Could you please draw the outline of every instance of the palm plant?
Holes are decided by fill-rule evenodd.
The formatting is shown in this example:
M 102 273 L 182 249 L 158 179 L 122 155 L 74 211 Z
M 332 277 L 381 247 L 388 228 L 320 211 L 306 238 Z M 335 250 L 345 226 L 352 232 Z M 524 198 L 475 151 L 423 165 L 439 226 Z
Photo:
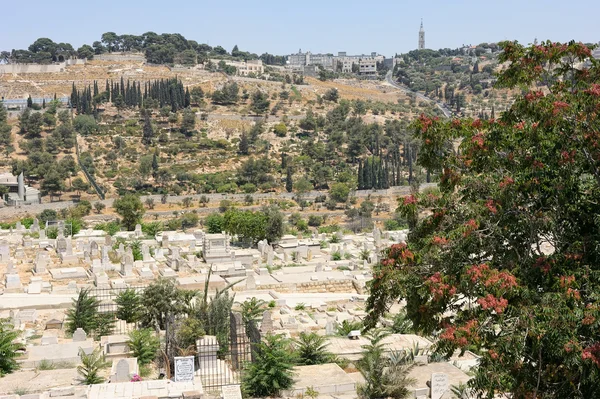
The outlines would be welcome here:
M 363 351 L 362 358 L 355 364 L 365 379 L 365 383 L 360 385 L 356 391 L 361 399 L 371 399 L 386 398 L 403 399 L 408 397 L 411 393 L 408 387 L 414 383 L 414 379 L 409 378 L 408 374 L 414 365 L 411 354 L 405 351 L 393 351 L 386 354 L 385 345 L 381 342 L 389 333 L 379 330 L 375 330 L 370 336 L 370 343 L 363 346 Z
M 141 296 L 137 293 L 135 289 L 129 288 L 119 293 L 115 300 L 114 300 L 117 305 L 117 310 L 116 315 L 118 319 L 126 321 L 128 323 L 133 323 L 139 320 L 143 310 Z
M 105 359 L 101 352 L 100 348 L 96 348 L 92 353 L 86 355 L 84 351 L 80 349 L 80 358 L 82 364 L 77 367 L 77 371 L 80 376 L 79 380 L 83 385 L 98 384 L 104 382 L 104 380 L 99 373 L 105 364 Z
M 336 334 L 337 335 L 346 337 L 351 331 L 360 330 L 361 330 L 363 326 L 361 322 L 359 321 L 351 321 L 345 320 L 337 327 Z
M 89 332 L 95 328 L 97 319 L 99 300 L 96 298 L 90 295 L 90 289 L 84 289 L 79 292 L 77 299 L 73 299 L 73 305 L 67 312 L 67 331 L 73 333 L 77 328 L 81 328 L 87 332 Z
M 143 329 L 131 331 L 129 335 L 129 339 L 127 342 L 128 347 L 132 352 L 134 357 L 136 357 L 139 365 L 144 365 L 148 364 L 156 358 L 156 355 L 160 347 L 159 339 L 154 335 L 154 331 L 148 327 L 147 329 Z
M 293 383 L 292 371 L 293 367 L 293 357 L 291 353 L 289 340 L 280 335 L 267 335 L 264 341 L 260 343 L 256 346 L 256 355 L 254 361 L 247 364 L 246 372 L 243 375 L 243 380 L 242 387 L 246 395 L 253 397 L 259 397 L 278 396 L 282 390 L 290 388 Z
M 242 318 L 246 326 L 252 321 L 257 321 L 263 313 L 266 303 L 264 300 L 260 300 L 255 297 L 253 297 L 245 301 L 240 305 L 240 307 Z
M 393 319 L 393 323 L 390 327 L 391 333 L 402 334 L 409 334 L 413 332 L 413 324 L 411 320 L 407 316 L 406 311 L 403 310 L 396 314 Z
M 20 335 L 18 331 L 14 330 L 14 326 L 10 323 L 8 319 L 0 319 L 0 377 L 17 369 L 19 366 L 16 360 L 18 353 L 16 352 L 23 347 L 13 341 Z
M 315 365 L 328 363 L 334 360 L 335 356 L 327 350 L 328 343 L 326 337 L 313 333 L 301 332 L 298 339 L 294 340 L 298 364 L 303 365 Z

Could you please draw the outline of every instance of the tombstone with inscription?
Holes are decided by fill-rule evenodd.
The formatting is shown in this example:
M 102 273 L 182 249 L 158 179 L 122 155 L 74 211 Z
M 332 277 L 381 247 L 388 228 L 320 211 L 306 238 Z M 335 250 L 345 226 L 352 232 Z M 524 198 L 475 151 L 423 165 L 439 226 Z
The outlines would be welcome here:
M 137 238 L 139 238 L 143 236 L 142 228 L 141 224 L 136 224 L 134 232 L 134 236 Z
M 185 357 L 175 357 L 174 360 L 175 365 L 174 382 L 194 382 L 195 366 L 195 360 L 194 356 L 187 356 Z
M 67 248 L 67 241 L 63 235 L 59 235 L 56 240 L 56 251 L 60 253 L 66 252 Z
M 242 397 L 240 385 L 225 385 L 221 387 L 221 389 L 222 399 L 242 399 Z
M 133 269 L 134 257 L 132 251 L 130 247 L 128 247 L 127 251 L 124 253 L 121 264 L 121 275 L 125 277 L 128 277 L 133 276 Z
M 441 399 L 444 394 L 449 390 L 449 386 L 448 375 L 444 373 L 432 373 L 431 378 L 431 399 Z
M 336 331 L 336 323 L 332 320 L 328 320 L 326 326 L 325 325 L 326 335 L 330 336 L 331 335 L 335 335 Z
M 90 252 L 92 257 L 98 256 L 99 252 L 99 249 L 98 244 L 96 241 L 92 241 L 90 244 Z
M 256 281 L 254 276 L 254 272 L 250 272 L 252 273 L 248 273 L 246 280 L 246 289 L 249 290 L 255 290 L 256 288 Z

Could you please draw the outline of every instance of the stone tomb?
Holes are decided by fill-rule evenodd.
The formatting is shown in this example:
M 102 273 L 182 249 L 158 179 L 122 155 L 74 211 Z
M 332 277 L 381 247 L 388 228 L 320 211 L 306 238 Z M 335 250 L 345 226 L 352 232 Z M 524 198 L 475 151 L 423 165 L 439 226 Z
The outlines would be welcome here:
M 139 371 L 137 362 L 137 358 L 125 358 L 118 360 L 113 360 L 110 377 L 110 383 L 127 382 L 131 381 L 131 377 L 135 374 L 139 374 Z
M 449 390 L 448 374 L 442 373 L 431 373 L 431 399 L 441 399 L 444 394 Z
M 88 275 L 83 267 L 75 267 L 73 268 L 60 268 L 50 269 L 49 271 L 52 276 L 52 279 L 57 280 L 63 280 L 70 279 L 68 280 L 87 279 Z
M 223 234 L 207 234 L 204 236 L 203 247 L 203 256 L 206 263 L 215 263 L 230 262 L 233 260 L 231 255 L 230 244 L 231 239 L 229 235 Z

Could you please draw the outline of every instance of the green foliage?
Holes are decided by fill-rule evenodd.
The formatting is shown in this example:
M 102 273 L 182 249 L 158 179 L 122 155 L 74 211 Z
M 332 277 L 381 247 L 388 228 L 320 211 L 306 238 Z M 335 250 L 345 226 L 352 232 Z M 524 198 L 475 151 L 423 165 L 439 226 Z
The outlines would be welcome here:
M 243 321 L 247 325 L 251 322 L 257 321 L 261 318 L 264 311 L 265 304 L 266 304 L 264 300 L 260 300 L 255 297 L 253 297 L 243 302 L 240 307 Z
M 600 396 L 600 308 L 599 304 L 600 278 L 597 268 L 600 243 L 600 206 L 596 200 L 600 184 L 597 151 L 600 120 L 596 112 L 600 103 L 600 65 L 594 60 L 584 72 L 577 65 L 589 59 L 591 49 L 580 43 L 572 42 L 564 44 L 548 42 L 526 48 L 515 42 L 503 42 L 499 62 L 506 66 L 498 76 L 497 88 L 507 88 L 519 93 L 499 121 L 461 119 L 442 121 L 423 116 L 412 125 L 422 141 L 418 164 L 436 173 L 433 179 L 439 179 L 440 194 L 415 194 L 401 199 L 400 212 L 409 222 L 408 243 L 393 245 L 373 271 L 374 278 L 369 284 L 366 325 L 374 327 L 391 302 L 406 301 L 406 311 L 416 330 L 423 334 L 439 333 L 436 353 L 448 356 L 458 351 L 473 350 L 481 353 L 482 358 L 469 385 L 480 396 L 500 395 L 514 397 L 583 398 Z
M 205 218 L 204 223 L 206 227 L 209 234 L 214 234 L 221 233 L 224 229 L 224 218 L 222 214 L 216 213 L 212 213 Z
M 350 190 L 349 188 L 346 184 L 342 183 L 336 183 L 332 185 L 332 186 L 329 193 L 330 193 L 331 200 L 332 199 L 339 203 L 342 202 L 346 202 L 346 199 L 347 201 Z
M 287 389 L 291 387 L 293 383 L 293 358 L 290 349 L 291 343 L 281 335 L 267 335 L 263 341 L 257 345 L 256 352 L 256 356 L 253 362 L 247 363 L 245 372 L 243 376 L 242 388 L 245 394 L 251 397 L 259 397 L 278 396 L 281 390 Z
M 336 335 L 344 337 L 347 337 L 350 333 L 351 331 L 362 330 L 363 326 L 362 322 L 360 321 L 352 321 L 344 320 L 341 324 L 337 326 L 336 331 Z
M 73 299 L 72 307 L 66 312 L 66 331 L 73 333 L 77 328 L 81 328 L 88 333 L 95 329 L 97 320 L 99 300 L 92 296 L 89 289 L 82 289 L 79 293 L 77 299 Z
M 124 291 L 121 291 L 114 300 L 117 305 L 116 317 L 129 323 L 133 323 L 139 321 L 144 309 L 141 296 L 133 289 L 129 288 Z
M 237 103 L 239 99 L 239 89 L 238 85 L 234 82 L 230 83 L 225 83 L 222 89 L 214 91 L 211 96 L 213 103 L 223 105 L 229 105 Z
M 395 334 L 410 334 L 414 332 L 413 328 L 413 324 L 411 320 L 407 316 L 406 311 L 402 310 L 393 317 L 393 323 L 390 327 L 390 331 Z
M 104 382 L 104 378 L 100 374 L 101 369 L 105 367 L 105 360 L 101 350 L 101 348 L 96 348 L 92 353 L 86 354 L 81 348 L 79 354 L 81 362 L 81 365 L 77 366 L 77 371 L 79 375 L 79 381 L 84 385 L 99 384 Z
M 144 329 L 134 330 L 129 333 L 129 337 L 127 344 L 133 355 L 133 357 L 136 357 L 139 365 L 145 365 L 151 363 L 155 358 L 160 347 L 160 343 L 158 338 L 153 330 L 149 328 Z
M 125 195 L 113 201 L 113 207 L 117 213 L 121 216 L 123 226 L 130 231 L 135 229 L 136 224 L 140 223 L 143 215 L 145 213 L 145 209 L 138 195 L 130 194 L 125 194 Z
M 385 348 L 381 341 L 386 336 L 378 330 L 370 336 L 370 344 L 363 346 L 362 358 L 356 362 L 356 366 L 364 377 L 365 383 L 360 385 L 357 389 L 358 396 L 362 399 L 370 399 L 387 398 L 402 399 L 410 397 L 412 392 L 409 388 L 416 380 L 407 377 L 414 364 L 410 355 L 405 352 L 394 352 L 386 353 Z
M 111 222 L 96 224 L 95 229 L 104 231 L 111 236 L 120 231 L 120 225 L 118 222 L 112 221 Z
M 40 224 L 45 224 L 45 222 L 49 221 L 53 221 L 57 220 L 58 216 L 56 211 L 52 209 L 44 209 L 38 216 L 38 218 L 40 222 Z
M 19 366 L 16 360 L 18 354 L 18 350 L 22 349 L 21 345 L 14 342 L 19 337 L 19 333 L 10 322 L 8 319 L 0 319 L 0 377 L 10 373 L 19 368 Z
M 294 342 L 296 353 L 296 360 L 299 365 L 315 365 L 328 363 L 332 362 L 335 356 L 327 350 L 328 343 L 327 338 L 314 332 L 301 332 L 298 338 Z
M 172 280 L 160 278 L 145 288 L 142 297 L 142 301 L 144 311 L 140 320 L 143 326 L 147 327 L 151 327 L 157 330 L 165 328 L 166 318 L 168 314 L 177 314 L 181 312 L 181 308 L 178 305 L 179 292 Z
M 114 313 L 99 313 L 96 317 L 94 331 L 94 339 L 99 341 L 102 336 L 107 336 L 113 334 L 114 329 L 116 321 Z
M 196 342 L 204 336 L 205 332 L 201 321 L 193 317 L 186 317 L 181 323 L 177 331 L 177 339 L 178 345 L 182 348 L 187 348 L 192 347 L 195 351 L 196 346 Z
M 295 310 L 300 311 L 305 310 L 306 306 L 306 304 L 304 303 L 297 303 L 295 307 Z

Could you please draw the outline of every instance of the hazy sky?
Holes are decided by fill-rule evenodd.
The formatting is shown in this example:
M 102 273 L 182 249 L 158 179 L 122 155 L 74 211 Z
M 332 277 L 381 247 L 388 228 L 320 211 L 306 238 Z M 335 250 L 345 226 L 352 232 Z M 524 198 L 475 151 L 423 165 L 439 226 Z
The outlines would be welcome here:
M 354 55 L 375 51 L 388 56 L 417 48 L 419 22 L 423 18 L 426 34 L 426 47 L 434 49 L 510 39 L 515 39 L 526 44 L 532 42 L 536 36 L 540 40 L 567 41 L 572 39 L 588 42 L 600 42 L 600 24 L 596 21 L 600 13 L 600 0 L 577 0 L 572 3 L 553 0 L 443 0 L 423 1 L 387 0 L 371 1 L 305 0 L 301 1 L 279 0 L 243 1 L 232 0 L 218 1 L 98 0 L 35 0 L 23 1 L 1 0 L 0 51 L 26 47 L 39 37 L 48 37 L 57 42 L 69 42 L 76 48 L 85 43 L 90 44 L 106 32 L 141 34 L 148 31 L 159 33 L 180 33 L 189 39 L 225 47 L 229 52 L 236 43 L 241 50 L 258 53 L 287 54 L 301 50 L 315 53 L 345 51 Z

